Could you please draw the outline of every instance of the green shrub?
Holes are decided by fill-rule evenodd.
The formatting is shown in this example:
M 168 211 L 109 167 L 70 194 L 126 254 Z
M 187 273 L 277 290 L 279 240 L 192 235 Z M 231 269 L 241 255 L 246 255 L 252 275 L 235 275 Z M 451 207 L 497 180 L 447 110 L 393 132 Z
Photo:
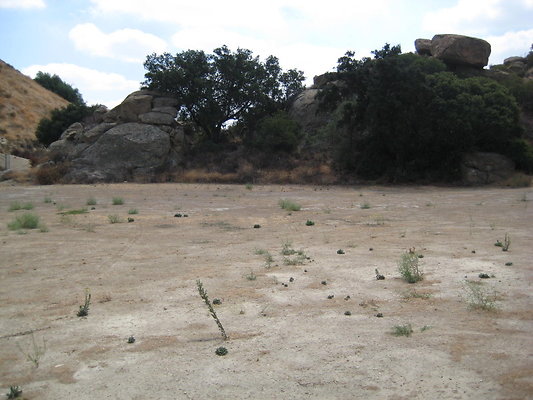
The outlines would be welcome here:
M 397 325 L 393 327 L 392 335 L 396 336 L 403 336 L 410 337 L 413 332 L 413 330 L 411 324 L 407 324 L 405 325 Z
M 124 201 L 122 197 L 113 197 L 112 202 L 113 205 L 123 205 L 124 203 Z
M 128 214 L 133 215 L 134 215 L 138 214 L 138 210 L 134 208 L 128 210 Z
M 288 199 L 280 199 L 278 203 L 281 208 L 288 211 L 298 211 L 301 209 L 301 205 Z
M 29 229 L 35 229 L 39 227 L 39 223 L 40 219 L 37 215 L 30 213 L 24 213 L 24 214 L 17 216 L 12 222 L 8 223 L 8 229 L 12 230 Z
M 409 252 L 402 254 L 401 258 L 398 264 L 398 269 L 400 274 L 405 281 L 409 283 L 415 283 L 423 279 L 422 274 L 419 267 L 419 255 L 413 251 L 409 251 Z
M 275 152 L 282 151 L 290 153 L 296 149 L 301 139 L 301 133 L 299 125 L 295 121 L 291 119 L 287 112 L 280 111 L 273 115 L 262 119 L 259 123 L 253 139 L 250 144 L 254 147 L 267 152 Z
M 464 297 L 466 302 L 468 303 L 469 308 L 474 309 L 489 311 L 496 309 L 496 293 L 492 290 L 485 288 L 480 282 L 466 281 L 463 286 L 463 289 L 465 293 Z
M 97 200 L 93 197 L 92 197 L 88 199 L 87 198 L 86 205 L 91 206 L 93 206 L 97 204 Z
M 115 215 L 109 215 L 108 217 L 109 223 L 113 224 L 118 223 L 122 223 L 123 221 L 118 215 L 114 214 Z
M 41 119 L 37 127 L 36 134 L 37 138 L 43 145 L 48 146 L 55 141 L 57 141 L 65 130 L 71 125 L 76 122 L 79 122 L 94 112 L 95 106 L 89 107 L 83 105 L 69 104 L 67 107 L 53 110 L 50 117 Z

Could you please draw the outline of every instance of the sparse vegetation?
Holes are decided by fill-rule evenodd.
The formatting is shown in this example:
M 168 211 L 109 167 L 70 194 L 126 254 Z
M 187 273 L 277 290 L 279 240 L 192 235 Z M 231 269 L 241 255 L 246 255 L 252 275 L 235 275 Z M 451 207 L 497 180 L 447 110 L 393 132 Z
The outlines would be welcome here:
M 118 223 L 122 223 L 123 221 L 121 217 L 116 214 L 112 214 L 114 215 L 108 215 L 108 219 L 109 223 L 114 224 Z
M 469 281 L 465 281 L 463 287 L 465 293 L 464 296 L 465 300 L 468 304 L 469 308 L 474 309 L 480 310 L 491 311 L 496 308 L 496 293 L 492 290 L 485 288 L 481 282 Z
M 301 209 L 301 205 L 291 200 L 287 199 L 280 199 L 278 203 L 281 208 L 288 211 L 300 211 Z
M 124 199 L 121 197 L 113 197 L 112 202 L 113 205 L 123 205 L 124 203 Z
M 93 197 L 89 197 L 91 198 L 87 199 L 86 204 L 88 206 L 93 206 L 97 204 L 97 200 Z
M 11 211 L 26 210 L 32 210 L 34 207 L 35 206 L 31 203 L 30 202 L 26 203 L 21 203 L 17 201 L 11 203 L 9 208 L 8 211 L 13 212 Z
M 48 204 L 52 203 L 52 199 L 51 198 L 47 196 L 48 197 L 45 197 L 43 201 L 44 201 L 44 203 Z
M 407 253 L 402 254 L 401 258 L 398 264 L 398 269 L 400 274 L 405 281 L 409 283 L 415 283 L 423 279 L 422 273 L 420 269 L 419 262 L 419 257 L 414 249 L 410 249 Z
M 228 350 L 224 347 L 218 347 L 215 352 L 216 355 L 220 356 L 224 356 L 228 354 Z
M 85 300 L 83 305 L 80 305 L 77 314 L 78 317 L 83 317 L 88 316 L 91 297 L 91 294 L 88 288 L 85 291 Z
M 209 299 L 207 291 L 203 288 L 203 283 L 199 280 L 196 281 L 198 291 L 200 296 L 207 306 L 211 316 L 212 316 L 215 321 L 220 332 L 224 340 L 228 340 L 228 337 L 223 326 L 218 317 Z
M 362 209 L 370 209 L 371 207 L 369 203 L 367 202 L 366 202 L 360 205 L 361 210 Z
M 311 220 L 307 220 L 306 222 L 306 226 L 314 226 L 315 224 L 315 222 Z
M 17 346 L 20 352 L 25 356 L 26 360 L 32 363 L 34 368 L 38 368 L 41 358 L 45 354 L 46 350 L 46 343 L 43 338 L 42 346 L 37 343 L 34 336 L 33 331 L 31 334 L 31 346 L 29 350 L 23 350 L 21 346 L 17 342 Z
M 133 215 L 134 215 L 138 214 L 138 210 L 135 208 L 130 209 L 128 210 L 128 214 Z
M 88 213 L 88 209 L 86 208 L 82 208 L 80 209 L 76 209 L 65 211 L 60 212 L 60 214 L 65 215 L 76 215 Z
M 12 399 L 19 398 L 22 394 L 22 389 L 18 386 L 10 386 L 9 392 L 6 394 L 7 398 L 8 399 Z
M 413 332 L 413 330 L 411 324 L 408 324 L 404 325 L 396 325 L 393 327 L 392 334 L 395 336 L 403 336 L 410 337 Z
M 16 217 L 12 222 L 8 223 L 8 230 L 34 229 L 39 228 L 40 219 L 37 215 L 30 213 L 25 213 Z
M 255 281 L 257 279 L 257 275 L 255 274 L 253 270 L 247 275 L 246 274 L 246 279 L 251 281 Z

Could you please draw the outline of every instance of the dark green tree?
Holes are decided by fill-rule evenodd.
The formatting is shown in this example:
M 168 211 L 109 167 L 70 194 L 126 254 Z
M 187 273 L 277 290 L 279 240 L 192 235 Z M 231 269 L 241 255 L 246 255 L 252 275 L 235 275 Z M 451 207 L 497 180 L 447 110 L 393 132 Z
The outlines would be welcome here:
M 504 87 L 489 79 L 480 77 L 461 79 L 451 72 L 446 72 L 446 66 L 439 61 L 413 54 L 399 54 L 399 49 L 386 46 L 382 51 L 374 51 L 375 59 L 354 60 L 352 52 L 339 59 L 338 73 L 346 85 L 338 85 L 322 97 L 330 109 L 336 108 L 336 119 L 337 129 L 334 138 L 337 160 L 341 166 L 368 178 L 386 177 L 394 182 L 421 179 L 449 180 L 458 176 L 461 156 L 467 151 L 488 151 L 505 152 L 513 140 L 520 136 L 519 111 L 516 101 Z
M 97 105 L 89 107 L 85 105 L 69 104 L 67 107 L 53 110 L 50 117 L 41 119 L 36 130 L 36 135 L 39 142 L 46 146 L 48 146 L 55 141 L 59 139 L 62 133 L 72 124 L 76 122 L 81 122 L 85 118 L 93 113 Z
M 81 106 L 86 104 L 82 97 L 78 90 L 62 80 L 59 76 L 55 74 L 53 75 L 39 71 L 34 79 L 38 83 L 45 88 L 55 93 L 71 103 Z
M 181 105 L 180 116 L 183 120 L 192 121 L 199 126 L 208 139 L 217 143 L 222 141 L 224 127 L 230 122 L 243 122 L 253 115 L 255 120 L 287 107 L 288 101 L 302 89 L 304 77 L 301 71 L 291 70 L 283 72 L 276 57 L 270 56 L 263 62 L 248 49 L 239 49 L 234 53 L 224 46 L 214 50 L 212 54 L 207 54 L 203 51 L 189 50 L 173 55 L 166 53 L 161 55 L 153 54 L 148 56 L 144 64 L 146 70 L 144 86 L 177 98 Z

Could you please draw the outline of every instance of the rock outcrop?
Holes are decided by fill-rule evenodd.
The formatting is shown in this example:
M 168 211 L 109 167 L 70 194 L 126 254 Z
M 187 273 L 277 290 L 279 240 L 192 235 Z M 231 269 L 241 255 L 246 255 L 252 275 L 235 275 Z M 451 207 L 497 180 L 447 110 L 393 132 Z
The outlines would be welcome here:
M 118 106 L 99 117 L 99 122 L 86 127 L 81 123 L 74 123 L 64 132 L 59 140 L 51 144 L 49 148 L 55 160 L 68 161 L 69 171 L 65 177 L 65 181 L 84 182 L 113 181 L 124 181 L 139 176 L 151 176 L 160 171 L 176 167 L 180 161 L 185 139 L 184 129 L 176 120 L 178 111 L 176 100 L 153 92 L 143 90 L 131 94 Z
M 453 66 L 463 66 L 476 68 L 480 69 L 486 66 L 491 52 L 491 47 L 489 43 L 482 39 L 462 35 L 450 34 L 439 34 L 434 36 L 431 40 L 425 39 L 417 39 L 415 42 L 415 47 L 419 55 L 429 55 L 441 60 L 447 64 Z

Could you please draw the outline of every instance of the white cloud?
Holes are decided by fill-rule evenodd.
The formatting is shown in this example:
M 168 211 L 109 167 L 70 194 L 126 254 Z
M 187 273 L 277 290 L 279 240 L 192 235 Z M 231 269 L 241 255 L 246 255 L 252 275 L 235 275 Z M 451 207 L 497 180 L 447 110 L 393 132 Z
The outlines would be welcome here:
M 139 82 L 126 79 L 124 76 L 114 73 L 109 73 L 87 68 L 72 64 L 60 63 L 54 63 L 45 65 L 33 65 L 21 70 L 25 74 L 34 77 L 38 71 L 46 72 L 52 74 L 56 74 L 63 80 L 79 90 L 87 104 L 103 104 L 110 108 L 116 105 L 132 92 L 139 89 L 140 85 Z
M 490 64 L 501 64 L 505 58 L 513 56 L 525 56 L 529 51 L 533 42 L 533 29 L 513 32 L 507 32 L 503 35 L 499 36 L 490 36 L 485 39 L 490 43 L 492 49 L 490 59 Z
M 481 34 L 488 26 L 485 22 L 496 19 L 502 15 L 503 11 L 504 0 L 486 0 L 482 1 L 474 0 L 459 0 L 456 5 L 452 7 L 439 9 L 433 12 L 426 14 L 423 21 L 423 27 L 425 30 L 437 33 L 451 33 L 464 32 L 470 34 Z
M 167 43 L 162 39 L 154 35 L 135 29 L 120 29 L 108 34 L 104 33 L 95 25 L 90 23 L 76 25 L 69 33 L 69 38 L 74 42 L 75 46 L 78 50 L 83 51 L 95 56 L 106 57 L 128 62 L 137 63 L 142 63 L 146 55 L 154 52 L 158 53 L 163 52 L 167 49 Z
M 24 9 L 35 8 L 46 8 L 46 3 L 45 5 L 44 0 L 0 0 L 0 8 L 20 8 Z

